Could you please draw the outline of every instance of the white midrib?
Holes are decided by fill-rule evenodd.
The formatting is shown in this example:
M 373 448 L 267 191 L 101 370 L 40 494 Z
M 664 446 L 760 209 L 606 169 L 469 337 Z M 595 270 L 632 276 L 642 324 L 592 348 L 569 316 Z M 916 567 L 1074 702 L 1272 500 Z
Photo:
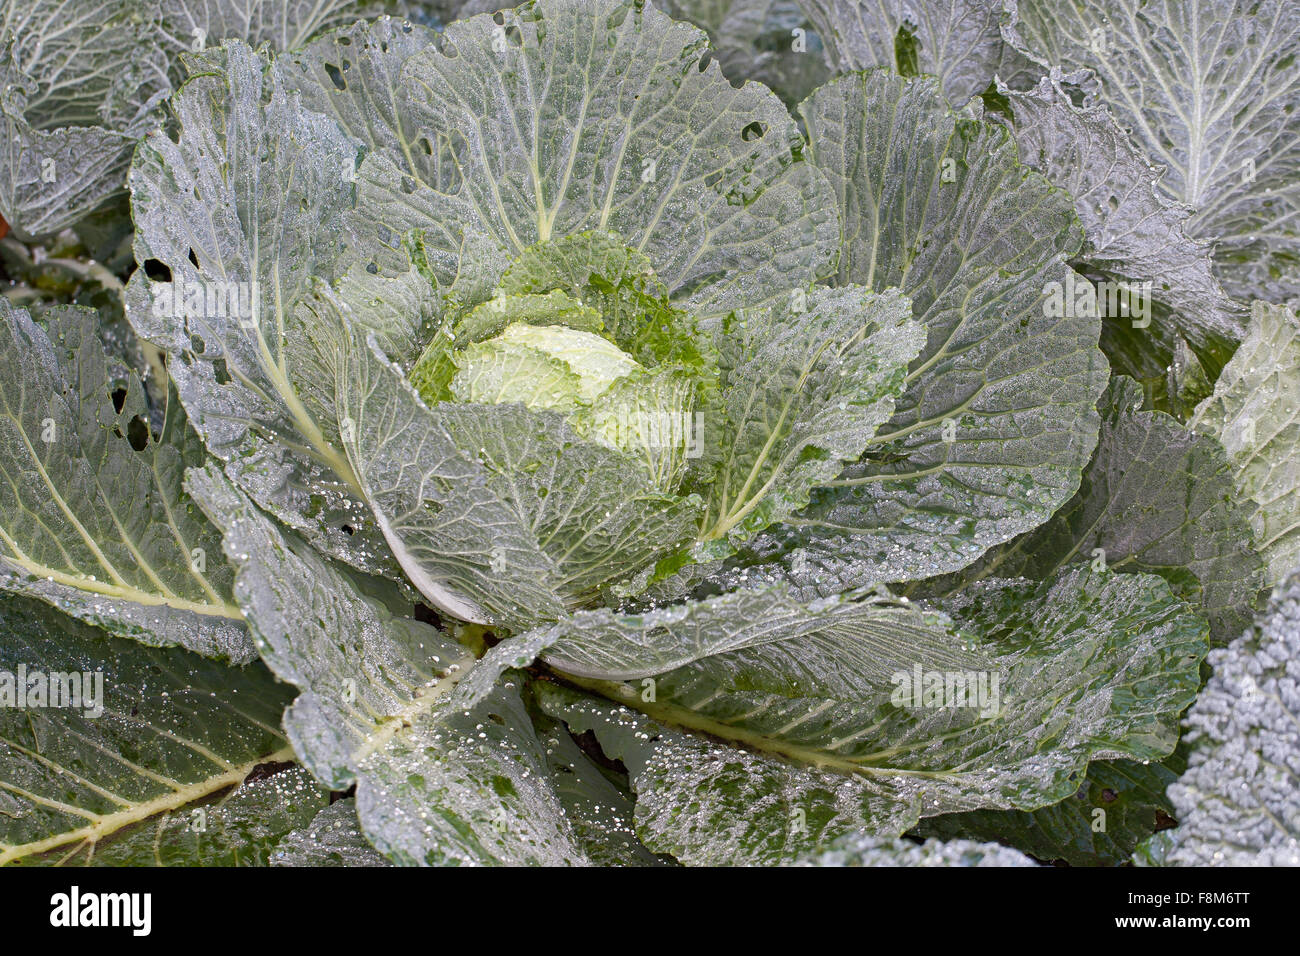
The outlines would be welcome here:
M 93 844 L 124 828 L 143 821 L 162 813 L 172 811 L 224 789 L 239 784 L 258 766 L 265 763 L 288 761 L 296 759 L 291 747 L 284 748 L 203 780 L 180 787 L 153 799 L 110 814 L 90 816 L 92 822 L 83 827 L 25 844 L 0 846 L 0 866 L 30 855 L 43 853 L 71 843 L 84 841 Z

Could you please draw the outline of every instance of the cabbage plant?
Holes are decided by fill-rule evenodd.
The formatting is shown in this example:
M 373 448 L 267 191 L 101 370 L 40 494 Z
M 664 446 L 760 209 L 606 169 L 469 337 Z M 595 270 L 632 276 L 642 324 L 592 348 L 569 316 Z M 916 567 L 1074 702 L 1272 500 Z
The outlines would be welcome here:
M 5 392 L 0 420 L 0 656 L 0 862 L 133 864 L 952 865 L 1106 864 L 1194 862 L 1227 841 L 1250 860 L 1296 861 L 1295 790 L 1279 777 L 1249 808 L 1203 796 L 1221 782 L 1260 773 L 1249 734 L 1208 715 L 1254 665 L 1289 640 L 1294 593 L 1262 612 L 1261 594 L 1288 579 L 1298 552 L 1294 185 L 1234 184 L 1151 125 L 1168 119 L 1155 95 L 1134 105 L 1123 36 L 1105 69 L 1057 38 L 1079 27 L 1000 3 L 704 5 L 617 0 L 533 0 L 498 12 L 347 19 L 338 7 L 270 45 L 252 28 L 188 51 L 148 134 L 130 133 L 131 270 L 117 300 L 139 352 L 104 344 L 101 316 L 67 303 L 2 301 Z M 1272 137 L 1257 173 L 1270 182 L 1300 156 L 1296 84 L 1279 73 L 1300 47 L 1300 21 L 1281 4 L 1193 0 L 1250 32 L 1281 106 L 1247 114 L 1214 87 L 1216 149 Z M 815 56 L 778 94 L 742 75 L 763 23 L 796 44 L 760 68 Z M 1267 733 L 1296 690 L 1274 661 L 1258 714 Z M 1179 10 L 1098 0 L 1144 37 Z M 1206 182 L 1178 185 L 1152 167 L 1167 154 Z M 1194 739 L 1179 745 L 1181 719 L 1193 702 Z M 1276 826 L 1237 823 L 1265 808 Z

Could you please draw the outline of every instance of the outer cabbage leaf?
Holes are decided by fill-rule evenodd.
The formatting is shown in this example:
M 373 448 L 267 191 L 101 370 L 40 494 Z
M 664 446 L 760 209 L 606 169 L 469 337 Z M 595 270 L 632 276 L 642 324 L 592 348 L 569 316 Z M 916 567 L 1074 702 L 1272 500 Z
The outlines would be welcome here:
M 67 227 L 82 225 L 86 217 L 122 193 L 136 138 L 162 121 L 159 104 L 182 75 L 177 55 L 190 50 L 198 57 L 189 64 L 192 73 L 204 69 L 203 49 L 227 38 L 240 38 L 256 46 L 266 41 L 279 50 L 299 46 L 315 33 L 363 7 L 352 0 L 293 0 L 289 3 L 246 0 L 79 0 L 74 4 L 52 0 L 6 0 L 0 3 L 0 49 L 13 38 L 0 62 L 0 123 L 8 175 L 0 181 L 0 211 L 25 241 L 52 235 Z
M 1003 42 L 1001 31 L 1003 13 L 1001 0 L 800 0 L 822 39 L 826 60 L 837 73 L 881 67 L 906 75 L 929 74 L 937 77 L 945 94 L 956 104 L 986 91 L 998 74 L 1005 79 L 1024 69 L 1023 60 Z
M 292 752 L 278 729 L 280 711 L 288 700 L 284 690 L 261 664 L 234 670 L 176 648 L 159 649 L 113 638 L 34 602 L 3 597 L 0 608 L 6 639 L 0 643 L 0 670 L 16 678 L 23 666 L 28 677 L 102 673 L 102 714 L 96 718 L 80 707 L 0 707 L 0 864 L 48 853 L 93 856 L 96 844 L 161 816 L 160 826 L 179 840 L 179 853 L 187 841 L 165 817 L 243 781 L 260 763 L 292 759 Z
M 10 51 L 0 50 L 0 213 L 19 239 L 28 241 L 64 230 L 103 205 L 120 190 L 130 159 L 131 141 L 125 134 L 95 126 L 79 126 L 38 129 L 26 117 L 27 104 L 36 86 L 16 68 Z
M 263 506 L 325 550 L 367 571 L 392 567 L 342 444 L 331 373 L 343 340 L 343 312 L 363 326 L 386 314 L 416 326 L 437 306 L 427 280 L 387 272 L 359 280 L 331 294 L 328 281 L 344 274 L 339 218 L 351 202 L 358 148 L 330 119 L 308 111 L 285 89 L 278 67 L 270 67 L 240 42 L 207 53 L 207 68 L 184 87 L 172 104 L 181 128 L 177 141 L 155 134 L 140 145 L 131 176 L 138 262 L 158 261 L 170 271 L 169 282 L 155 282 L 139 269 L 128 286 L 128 317 L 138 334 L 170 354 L 169 369 L 195 428 L 232 477 Z M 392 296 L 400 303 L 386 312 L 372 301 Z M 410 328 L 388 333 L 405 341 L 415 334 Z M 423 303 L 411 282 L 424 285 Z
M 80 222 L 121 191 L 134 140 L 154 120 L 154 108 L 169 89 L 166 56 L 152 37 L 158 11 L 149 0 L 87 0 L 73 5 L 57 0 L 3 0 L 0 4 L 0 143 L 0 213 L 23 242 L 49 236 Z
M 1141 380 L 1160 380 L 1183 339 L 1217 367 L 1243 332 L 1243 309 L 1226 297 L 1212 271 L 1211 244 L 1187 236 L 1192 208 L 1167 196 L 1157 184 L 1162 173 L 1154 169 L 1104 106 L 1076 107 L 1063 85 L 1066 79 L 1057 72 L 1040 80 L 1037 88 L 1021 93 L 999 86 L 1014 116 L 1013 128 L 1022 159 L 1072 196 L 1087 239 L 1074 265 L 1094 279 L 1133 284 L 1150 283 L 1150 315 L 1105 315 L 1101 340 L 1113 363 Z
M 0 46 L 13 39 L 13 61 L 18 70 L 31 79 L 33 87 L 25 108 L 34 128 L 49 130 L 64 127 L 100 125 L 122 129 L 146 107 L 153 96 L 167 89 L 166 60 L 153 35 L 157 22 L 156 6 L 148 0 L 85 0 L 74 5 L 58 0 L 3 0 L 0 4 Z
M 255 48 L 265 42 L 277 50 L 293 50 L 302 46 L 313 36 L 335 25 L 363 14 L 365 4 L 351 0 L 215 0 L 160 0 L 162 34 L 164 45 L 173 53 L 186 50 L 199 50 L 229 38 L 241 38 Z
M 1168 789 L 1180 826 L 1159 834 L 1138 853 L 1141 861 L 1174 865 L 1300 866 L 1300 749 L 1296 745 L 1300 700 L 1295 663 L 1300 657 L 1300 575 L 1294 575 L 1277 588 L 1267 611 L 1231 646 L 1213 651 L 1208 660 L 1215 672 L 1187 715 L 1189 755 L 1187 771 Z
M 70 851 L 59 848 L 36 858 L 23 859 L 24 864 L 122 867 L 161 866 L 266 866 L 280 843 L 294 828 L 306 825 L 328 805 L 329 795 L 304 769 L 295 766 L 266 775 L 259 766 L 243 782 L 221 794 L 208 797 L 175 810 L 168 810 L 134 827 L 92 843 L 84 842 Z
M 557 797 L 547 780 L 545 756 L 520 699 L 517 677 L 497 682 L 507 669 L 529 665 L 546 640 L 510 640 L 496 646 L 480 661 L 447 635 L 426 624 L 395 616 L 392 609 L 364 596 L 355 581 L 311 549 L 290 541 L 213 467 L 191 473 L 189 487 L 225 532 L 227 550 L 238 569 L 236 591 L 265 660 L 275 673 L 304 691 L 283 716 L 286 732 L 305 765 L 326 785 L 339 790 L 355 783 L 358 812 L 365 835 L 377 849 L 398 864 L 583 862 Z
M 97 337 L 94 312 L 62 306 L 48 311 L 49 337 L 26 313 L 0 300 L 0 374 L 8 384 L 0 401 L 0 471 L 6 479 L 0 490 L 0 587 L 38 598 L 115 634 L 155 645 L 180 645 L 200 653 L 245 664 L 256 655 L 231 594 L 232 572 L 222 559 L 219 534 L 197 512 L 181 486 L 184 469 L 203 460 L 203 447 L 189 430 L 175 396 L 167 405 L 161 435 L 154 436 L 140 379 L 130 376 L 116 401 L 107 359 Z
M 1266 584 L 1275 585 L 1300 564 L 1300 325 L 1292 308 L 1256 302 L 1247 336 L 1214 385 L 1214 391 L 1196 409 L 1188 428 L 1215 438 L 1223 445 L 1236 472 L 1234 498 L 1247 508 L 1255 546 L 1266 563 Z
M 1142 412 L 1142 391 L 1132 380 L 1121 377 L 1115 380 L 1102 400 L 1104 420 L 1101 439 L 1078 494 L 1042 527 L 989 553 L 970 570 L 927 586 L 943 592 L 984 576 L 1046 578 L 1065 565 L 1082 561 L 1112 570 L 1146 572 L 1164 575 L 1178 594 L 1199 607 L 1211 622 L 1213 636 L 1222 642 L 1249 620 L 1263 581 L 1259 557 L 1253 552 L 1246 510 L 1239 506 L 1233 488 L 1233 470 L 1217 441 L 1194 434 L 1162 412 Z
M 843 228 L 838 280 L 880 289 L 897 285 L 912 301 L 914 318 L 927 330 L 928 344 L 912 365 L 892 422 L 874 437 L 875 446 L 780 533 L 755 546 L 760 555 L 803 545 L 807 559 L 840 563 L 839 573 L 859 584 L 867 580 L 910 580 L 961 568 L 991 547 L 1040 524 L 1074 493 L 1097 434 L 1096 400 L 1106 381 L 1106 360 L 1097 347 L 1100 321 L 1088 315 L 1052 317 L 1050 283 L 1067 283 L 1072 275 L 1064 260 L 1077 254 L 1082 239 L 1068 197 L 1019 164 L 1007 132 L 952 115 L 932 79 L 906 80 L 878 71 L 836 79 L 803 104 L 814 163 L 829 174 L 838 198 Z
M 1097 82 L 1086 84 L 1090 101 L 1104 103 L 1135 139 L 1144 155 L 1167 169 L 1157 185 L 1167 196 L 1194 209 L 1186 231 L 1195 238 L 1215 241 L 1217 273 L 1230 295 L 1244 301 L 1258 296 L 1279 303 L 1300 293 L 1300 76 L 1294 68 L 1300 49 L 1300 11 L 1287 0 L 1082 0 L 1062 4 L 1028 3 L 1021 5 L 1013 36 L 1030 55 L 1051 66 L 1093 71 Z
M 787 105 L 799 102 L 830 77 L 822 55 L 822 41 L 811 29 L 808 19 L 799 0 L 665 0 L 660 6 L 674 18 L 691 22 L 707 32 L 723 73 L 733 82 L 753 80 L 773 89 Z
M 421 25 L 383 17 L 373 21 L 362 21 L 326 32 L 301 49 L 283 58 L 286 84 L 301 96 L 304 106 L 335 119 L 345 131 L 371 148 L 385 151 L 408 173 L 442 182 L 431 147 L 427 154 L 415 124 L 406 112 L 402 68 L 409 57 L 433 44 L 437 31 Z
M 1093 761 L 1087 768 L 1087 777 L 1074 795 L 1056 804 L 1032 811 L 978 811 L 924 819 L 914 834 L 945 839 L 961 838 L 992 841 L 1013 847 L 1045 862 L 1063 860 L 1073 866 L 1119 866 L 1128 861 L 1137 846 L 1164 826 L 1172 826 L 1174 809 L 1164 790 L 1186 769 L 1186 747 L 1181 743 L 1174 755 L 1161 762 Z
M 972 633 L 1000 677 L 1000 708 L 902 708 L 891 703 L 893 681 L 847 669 L 836 655 L 801 673 L 796 666 L 809 657 L 798 641 L 769 644 L 708 658 L 655 680 L 653 702 L 634 703 L 643 715 L 555 687 L 538 688 L 541 707 L 576 730 L 593 730 L 607 753 L 625 762 L 637 797 L 636 826 L 645 846 L 690 864 L 782 862 L 855 829 L 886 837 L 900 835 L 924 816 L 983 808 L 1032 809 L 1059 801 L 1073 792 L 1088 760 L 1098 756 L 1158 759 L 1174 749 L 1178 716 L 1195 695 L 1206 626 L 1153 575 L 1092 575 L 1084 569 L 1068 569 L 1050 583 L 988 582 L 972 587 L 951 609 L 958 624 Z M 618 685 L 587 684 L 619 699 Z
M 508 10 L 452 23 L 433 46 L 405 60 L 399 114 L 411 122 L 426 159 L 374 151 L 360 169 L 360 202 L 377 249 L 419 227 L 444 265 L 440 280 L 495 283 L 505 262 L 540 240 L 593 230 L 612 231 L 648 257 L 676 300 L 695 314 L 722 313 L 735 306 L 757 304 L 828 271 L 834 252 L 836 220 L 824 178 L 802 158 L 798 130 L 778 99 L 758 84 L 731 87 L 713 62 L 700 69 L 707 48 L 704 33 L 630 0 L 539 0 Z
M 802 671 L 808 681 L 822 667 L 830 680 L 838 663 L 852 673 L 886 681 L 892 671 L 909 669 L 917 661 L 938 669 L 974 668 L 986 663 L 980 656 L 960 650 L 942 621 L 886 594 L 854 593 L 803 603 L 791 596 L 789 588 L 780 584 L 765 588 L 739 589 L 729 593 L 634 614 L 605 609 L 578 612 L 549 629 L 555 640 L 543 656 L 549 664 L 573 676 L 621 681 L 658 674 L 713 656 L 774 643 L 783 647 L 766 649 L 753 664 L 768 663 L 774 657 L 792 673 Z M 781 654 L 788 647 L 796 648 L 787 661 Z

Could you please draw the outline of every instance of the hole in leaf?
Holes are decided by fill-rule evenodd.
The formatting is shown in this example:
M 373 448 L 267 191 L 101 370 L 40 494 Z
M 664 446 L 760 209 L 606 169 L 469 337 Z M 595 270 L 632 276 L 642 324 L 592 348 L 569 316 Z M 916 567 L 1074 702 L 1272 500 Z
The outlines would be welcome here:
M 144 268 L 146 276 L 152 280 L 162 282 L 172 282 L 172 273 L 169 267 L 158 259 L 149 259 L 144 262 Z
M 324 65 L 324 69 L 330 80 L 336 89 L 342 91 L 347 89 L 347 84 L 340 71 L 336 66 L 328 63 Z
M 149 443 L 150 435 L 148 424 L 141 415 L 135 415 L 128 424 L 126 437 L 132 448 L 138 452 L 143 451 Z

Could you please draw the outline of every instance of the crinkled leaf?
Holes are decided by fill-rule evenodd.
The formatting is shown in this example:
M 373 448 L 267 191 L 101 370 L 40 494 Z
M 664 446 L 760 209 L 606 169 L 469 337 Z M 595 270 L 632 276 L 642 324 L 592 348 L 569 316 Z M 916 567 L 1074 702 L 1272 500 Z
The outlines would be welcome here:
M 93 853 L 95 844 L 138 824 L 143 827 L 243 781 L 258 764 L 293 758 L 278 727 L 287 692 L 260 663 L 237 671 L 176 648 L 158 649 L 109 637 L 35 602 L 3 597 L 0 602 L 5 639 L 0 645 L 1 693 L 13 697 L 20 673 L 26 674 L 25 707 L 4 706 L 0 716 L 0 864 L 59 850 L 71 857 Z M 102 714 L 94 716 L 94 697 L 82 698 L 91 708 L 37 706 L 35 677 L 55 678 L 92 674 L 83 687 L 102 681 Z M 177 830 L 179 818 L 161 819 L 162 830 L 174 836 L 168 845 L 183 855 L 196 845 Z
M 0 4 L 0 158 L 0 212 L 23 241 L 50 236 L 81 221 L 121 192 L 135 137 L 154 122 L 155 108 L 169 89 L 166 58 L 153 37 L 158 12 L 149 0 L 85 0 L 74 5 L 58 0 L 3 0 Z
M 181 487 L 184 469 L 205 459 L 202 447 L 189 429 L 174 394 L 167 407 L 161 435 L 154 435 L 140 379 L 131 375 L 117 394 L 91 311 L 61 306 L 48 312 L 49 337 L 26 313 L 0 300 L 0 374 L 8 384 L 0 401 L 0 470 L 7 478 L 0 490 L 0 586 L 40 599 L 115 634 L 155 645 L 179 645 L 203 654 L 245 663 L 256 655 L 230 593 L 232 573 L 221 557 L 219 536 L 196 509 Z
M 94 126 L 35 129 L 24 114 L 30 86 L 0 50 L 0 212 L 20 239 L 29 240 L 58 233 L 100 207 L 121 188 L 130 159 L 131 141 L 121 133 Z
M 1013 129 L 1022 159 L 1072 196 L 1087 240 L 1074 265 L 1094 279 L 1130 284 L 1151 307 L 1146 315 L 1119 313 L 1103 315 L 1102 345 L 1120 369 L 1141 379 L 1160 376 L 1183 339 L 1198 353 L 1213 359 L 1228 353 L 1243 331 L 1243 309 L 1226 297 L 1212 271 L 1211 244 L 1190 238 L 1186 232 L 1193 210 L 1163 193 L 1157 182 L 1160 175 L 1104 106 L 1077 107 L 1071 102 L 1059 73 L 1041 79 L 1034 89 L 1021 93 L 999 87 L 1014 116 Z
M 148 0 L 80 0 L 75 5 L 59 0 L 3 0 L 0 4 L 0 46 L 12 39 L 15 67 L 32 80 L 32 90 L 25 109 L 35 129 L 97 125 L 122 130 L 157 92 L 167 90 L 166 60 L 153 35 L 157 25 L 157 8 Z
M 313 36 L 335 25 L 362 15 L 362 4 L 354 0 L 160 0 L 164 42 L 171 51 L 199 50 L 229 38 L 241 38 L 255 48 L 265 42 L 276 50 L 293 50 L 302 46 Z
M 7 176 L 0 186 L 0 209 L 23 239 L 48 236 L 79 222 L 122 191 L 136 137 L 162 122 L 158 105 L 171 89 L 169 74 L 178 78 L 177 56 L 184 51 L 201 51 L 225 38 L 241 38 L 255 46 L 268 41 L 278 49 L 301 45 L 310 35 L 360 10 L 352 0 L 293 0 L 289 3 L 256 0 L 90 0 L 70 4 L 59 0 L 8 0 L 0 5 L 0 47 L 12 36 L 14 41 L 0 80 Z
M 380 276 L 394 287 L 387 293 L 363 281 L 352 284 L 358 299 L 348 310 L 348 287 L 331 296 L 328 281 L 348 271 L 339 261 L 343 245 L 337 219 L 350 202 L 358 147 L 329 119 L 303 109 L 295 96 L 286 91 L 278 67 L 269 67 L 242 43 L 233 42 L 209 54 L 210 66 L 187 84 L 172 103 L 181 128 L 177 142 L 157 134 L 140 145 L 131 175 L 137 261 L 157 260 L 170 271 L 170 282 L 154 282 L 137 270 L 128 289 L 128 316 L 138 334 L 170 354 L 169 369 L 196 429 L 233 478 L 264 507 L 330 553 L 368 571 L 392 568 L 381 536 L 363 501 L 360 485 L 342 447 L 331 373 L 342 338 L 341 310 L 365 326 L 378 312 L 370 298 L 392 294 L 412 311 L 390 310 L 415 327 L 434 305 L 426 282 L 427 303 L 411 302 L 410 280 L 399 273 Z
M 304 691 L 284 714 L 285 731 L 305 765 L 332 789 L 356 784 L 358 812 L 366 837 L 394 863 L 417 865 L 455 862 L 560 863 L 581 862 L 560 804 L 546 779 L 545 756 L 520 699 L 517 679 L 498 680 L 507 669 L 529 665 L 548 640 L 545 635 L 500 643 L 479 661 L 447 635 L 426 624 L 395 616 L 391 609 L 365 597 L 349 575 L 306 546 L 297 547 L 211 466 L 191 473 L 188 486 L 225 532 L 227 549 L 238 569 L 236 591 L 264 659 L 276 674 Z
M 787 105 L 799 102 L 830 77 L 822 54 L 822 40 L 812 30 L 802 4 L 796 0 L 665 0 L 660 6 L 674 18 L 691 22 L 707 32 L 724 75 L 734 83 L 753 80 L 773 89 Z
M 1194 238 L 1216 242 L 1216 269 L 1228 293 L 1243 301 L 1259 296 L 1278 303 L 1300 293 L 1300 75 L 1294 67 L 1300 51 L 1300 12 L 1290 0 L 1085 0 L 1069 3 L 1024 3 L 1013 35 L 1028 54 L 1048 65 L 1093 71 L 1097 82 L 1085 84 L 1091 101 L 1105 104 L 1135 139 L 1143 155 L 1166 169 L 1157 185 L 1166 196 L 1193 209 L 1186 231 Z
M 1300 746 L 1300 696 L 1295 663 L 1300 657 L 1300 576 L 1292 576 L 1278 588 L 1267 611 L 1231 646 L 1211 652 L 1209 662 L 1215 672 L 1187 715 L 1189 754 L 1187 771 L 1167 790 L 1180 826 L 1157 835 L 1146 852 L 1155 851 L 1157 863 L 1187 866 L 1300 866 Z
M 543 655 L 548 663 L 572 675 L 609 680 L 622 680 L 659 674 L 713 656 L 775 643 L 745 662 L 789 677 L 800 672 L 809 686 L 824 680 L 826 689 L 836 683 L 837 668 L 852 675 L 887 680 L 890 673 L 921 661 L 944 669 L 981 664 L 981 658 L 958 649 L 942 622 L 886 595 L 852 594 L 802 603 L 780 584 L 765 588 L 740 589 L 721 595 L 634 614 L 605 609 L 578 612 L 549 629 L 558 638 Z
M 937 77 L 945 94 L 956 104 L 987 91 L 997 74 L 1005 78 L 1019 70 L 1019 60 L 1014 51 L 1006 48 L 1001 37 L 1002 3 L 997 0 L 800 0 L 823 41 L 826 60 L 836 72 L 849 72 L 880 67 L 906 75 L 929 74 Z
M 614 231 L 650 259 L 663 282 L 692 312 L 709 313 L 767 301 L 775 290 L 811 280 L 830 268 L 837 226 L 824 178 L 802 159 L 797 129 L 777 97 L 755 83 L 735 89 L 714 64 L 699 69 L 707 45 L 704 33 L 630 0 L 536 0 L 493 17 L 482 15 L 451 24 L 433 46 L 406 60 L 399 111 L 423 139 L 426 160 L 411 161 L 382 149 L 370 154 L 360 170 L 361 205 L 378 248 L 416 227 L 428 229 L 427 240 L 443 260 L 445 280 L 477 270 L 494 282 L 501 266 L 499 257 L 461 254 L 464 242 L 486 243 L 513 256 L 540 240 L 592 230 Z
M 1091 762 L 1086 777 L 1076 793 L 1057 804 L 1032 811 L 978 811 L 923 819 L 915 834 L 946 839 L 964 838 L 1002 843 L 1044 861 L 1063 860 L 1074 866 L 1117 866 L 1127 862 L 1136 847 L 1163 826 L 1172 824 L 1173 806 L 1164 792 L 1186 767 L 1186 749 L 1181 743 L 1177 752 L 1165 761 L 1144 763 L 1124 760 Z
M 858 828 L 882 836 L 898 835 L 924 816 L 983 808 L 1032 809 L 1058 801 L 1073 792 L 1088 760 L 1094 757 L 1160 758 L 1174 749 L 1177 716 L 1196 693 L 1205 625 L 1154 576 L 1092 574 L 1071 568 L 1049 583 L 989 581 L 968 589 L 950 609 L 1000 677 L 997 702 L 986 696 L 981 707 L 904 707 L 891 701 L 902 680 L 827 668 L 800 673 L 787 663 L 761 660 L 777 649 L 797 664 L 801 648 L 773 643 L 707 659 L 656 679 L 653 702 L 635 703 L 649 717 L 555 688 L 540 688 L 542 707 L 577 730 L 594 730 L 606 752 L 626 763 L 637 798 L 637 829 L 646 847 L 690 863 L 778 862 Z M 615 696 L 617 685 L 594 685 Z
M 1188 603 L 1198 604 L 1212 624 L 1212 634 L 1222 642 L 1249 620 L 1256 597 L 1263 585 L 1259 558 L 1252 549 L 1247 515 L 1233 490 L 1233 470 L 1217 440 L 1196 435 L 1162 412 L 1142 412 L 1141 388 L 1123 376 L 1113 382 L 1102 401 L 1103 423 L 1101 438 L 1078 494 L 1042 527 L 993 551 L 965 573 L 934 583 L 936 590 L 947 590 L 984 576 L 1047 578 L 1059 568 L 1075 562 L 1091 562 L 1094 567 L 1161 574 Z
M 1255 547 L 1265 560 L 1266 585 L 1277 584 L 1300 563 L 1300 325 L 1292 308 L 1256 302 L 1247 336 L 1216 382 L 1213 393 L 1197 407 L 1188 428 L 1217 439 L 1223 445 L 1235 470 L 1234 499 L 1242 503 L 1248 514 Z
M 1100 323 L 1094 316 L 1053 315 L 1048 291 L 1073 275 L 1063 260 L 1076 254 L 1082 237 L 1068 197 L 1019 163 L 1007 132 L 951 114 L 933 79 L 906 80 L 877 71 L 836 79 L 803 104 L 814 162 L 832 178 L 844 224 L 838 279 L 880 289 L 897 285 L 912 301 L 914 318 L 927 330 L 928 343 L 911 368 L 892 422 L 879 431 L 867 456 L 770 541 L 758 545 L 760 554 L 803 546 L 811 560 L 840 562 L 839 573 L 855 581 L 914 579 L 961 568 L 984 551 L 1041 523 L 1074 493 L 1098 432 L 1094 405 L 1106 381 L 1106 360 L 1097 347 Z
M 402 68 L 409 57 L 433 43 L 436 31 L 420 25 L 384 17 L 371 22 L 362 22 L 330 31 L 285 59 L 285 83 L 299 94 L 306 107 L 335 119 L 347 133 L 374 149 L 384 150 L 406 171 L 439 183 L 438 158 L 426 151 L 412 120 L 406 113 Z

